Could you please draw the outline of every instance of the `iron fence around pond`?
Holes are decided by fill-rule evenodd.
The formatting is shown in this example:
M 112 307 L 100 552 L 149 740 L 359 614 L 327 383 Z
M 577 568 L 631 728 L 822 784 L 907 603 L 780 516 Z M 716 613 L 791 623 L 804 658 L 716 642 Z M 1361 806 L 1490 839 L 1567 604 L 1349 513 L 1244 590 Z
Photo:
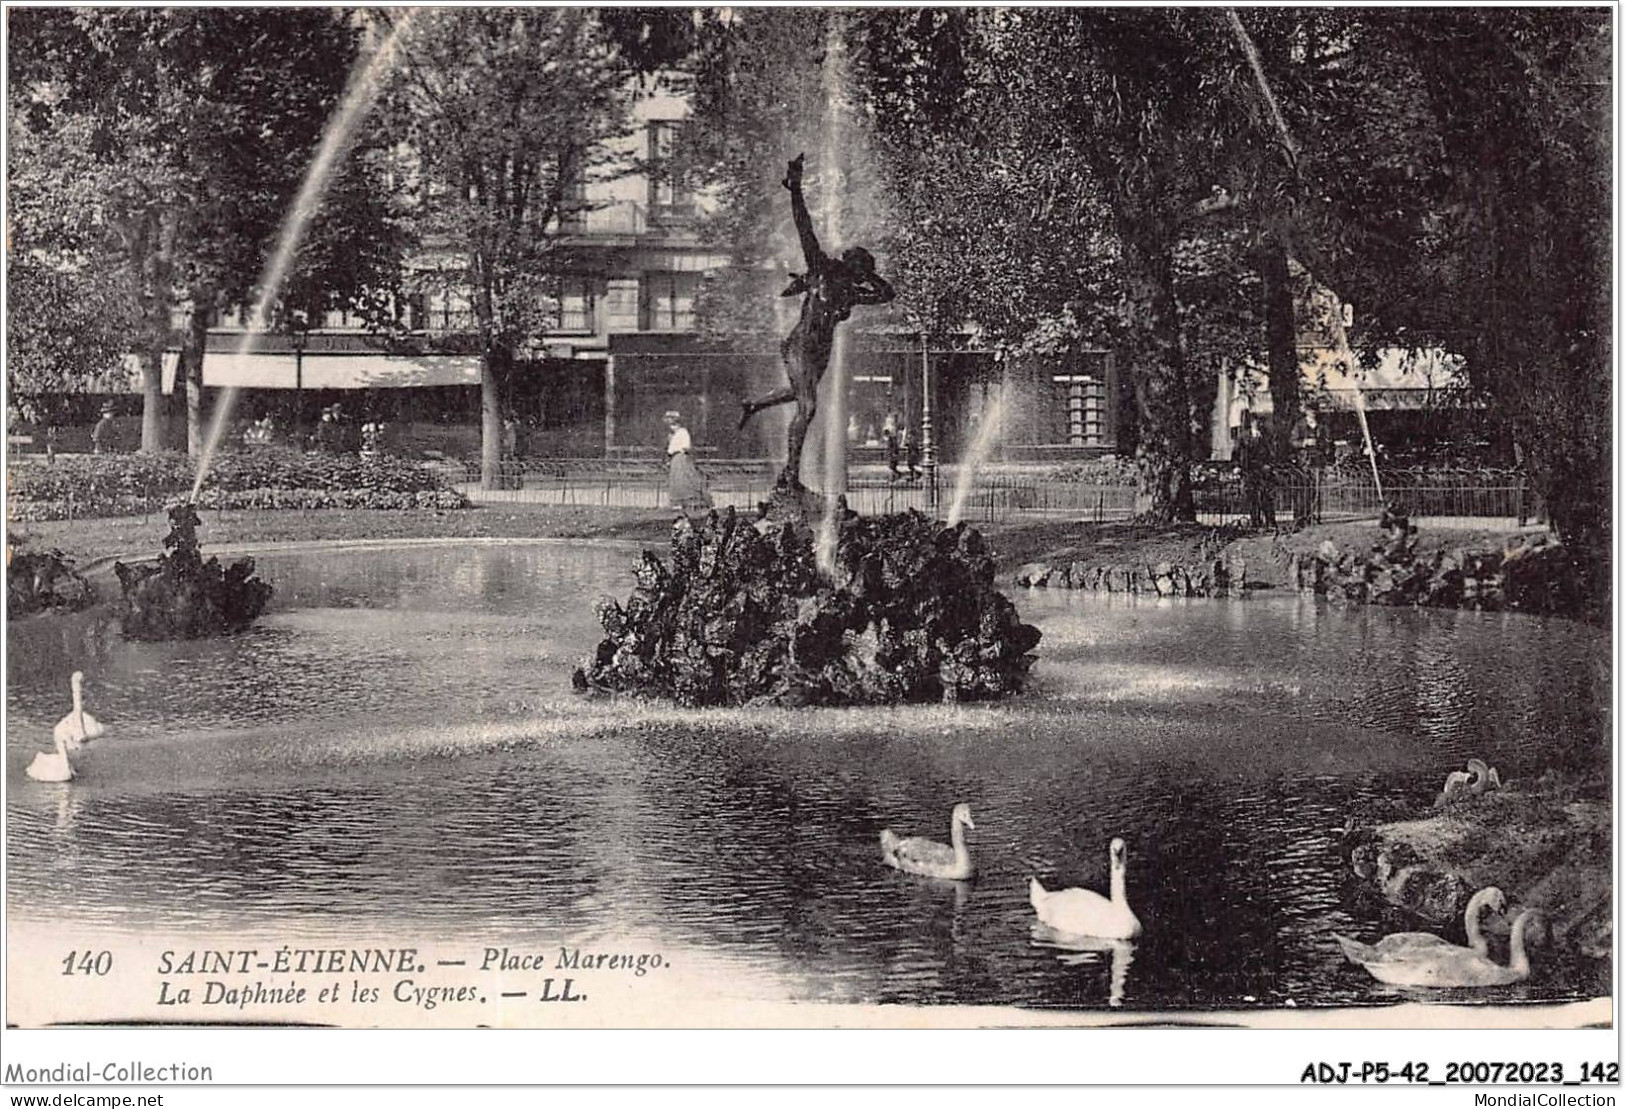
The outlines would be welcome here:
M 1399 469 L 1381 473 L 1380 491 L 1369 469 L 1276 467 L 1262 473 L 1260 485 L 1266 494 L 1257 505 L 1260 522 L 1268 526 L 1378 519 L 1388 505 L 1398 505 L 1413 518 L 1515 522 L 1521 527 L 1536 514 L 1534 501 L 1521 474 L 1505 470 L 1455 470 Z M 1028 473 L 989 472 L 977 475 L 964 499 L 962 518 L 991 524 L 1015 518 L 1116 520 L 1129 518 L 1147 506 L 1137 482 L 1124 477 L 1110 480 Z M 1235 464 L 1203 463 L 1195 469 L 1192 494 L 1198 520 L 1208 524 L 1247 523 L 1255 518 L 1253 497 Z M 943 491 L 943 510 L 946 514 L 954 496 L 951 486 Z
M 880 466 L 857 466 L 848 471 L 848 506 L 864 515 L 915 509 L 947 518 L 959 499 L 959 517 L 976 523 L 998 523 L 1013 519 L 1122 520 L 1133 516 L 1147 504 L 1131 474 L 1043 471 L 992 466 L 977 473 L 961 493 L 959 467 L 939 466 L 934 487 L 926 476 L 893 475 Z M 1301 521 L 1332 522 L 1378 518 L 1388 504 L 1398 504 L 1414 518 L 1475 519 L 1527 522 L 1536 512 L 1523 475 L 1511 470 L 1398 469 L 1381 473 L 1381 493 L 1369 469 L 1277 467 L 1266 470 L 1262 484 L 1269 497 L 1259 510 L 1279 526 Z M 670 509 L 665 462 L 650 458 L 551 458 L 502 463 L 495 488 L 482 488 L 478 461 L 437 463 L 447 480 L 477 503 L 647 509 Z M 771 494 L 780 464 L 768 459 L 704 459 L 699 462 L 716 506 L 752 510 Z M 1246 522 L 1253 517 L 1253 501 L 1238 467 L 1230 463 L 1202 463 L 1194 471 L 1193 494 L 1198 520 L 1212 524 Z
M 1379 471 L 1380 486 L 1369 468 L 1343 467 L 1320 469 L 1277 467 L 1269 471 L 1268 487 L 1272 493 L 1277 522 L 1330 522 L 1378 518 L 1389 506 L 1397 506 L 1412 518 L 1527 522 L 1535 507 L 1523 475 L 1513 470 L 1479 469 L 1408 468 Z M 1198 490 L 1198 515 L 1206 511 L 1225 520 L 1246 521 L 1252 513 L 1239 470 L 1219 477 L 1217 488 Z

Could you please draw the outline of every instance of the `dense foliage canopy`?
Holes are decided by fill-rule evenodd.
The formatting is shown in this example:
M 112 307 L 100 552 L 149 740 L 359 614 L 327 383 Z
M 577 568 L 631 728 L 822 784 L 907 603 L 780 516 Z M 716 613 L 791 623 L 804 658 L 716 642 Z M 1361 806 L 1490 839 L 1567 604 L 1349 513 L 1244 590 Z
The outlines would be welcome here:
M 424 10 L 382 114 L 330 193 L 287 301 L 314 308 L 361 289 L 395 289 L 398 267 L 465 295 L 486 359 L 487 461 L 496 461 L 505 367 L 543 331 L 568 262 L 556 232 L 625 125 L 633 86 L 656 70 L 690 97 L 696 123 L 667 172 L 685 174 L 715 201 L 702 231 L 734 261 L 701 290 L 701 320 L 714 331 L 774 331 L 774 305 L 796 252 L 777 183 L 786 159 L 808 153 L 808 192 L 833 246 L 868 245 L 900 293 L 869 325 L 959 335 L 1013 354 L 1110 346 L 1131 386 L 1133 419 L 1127 433 L 1155 514 L 1190 516 L 1190 465 L 1206 453 L 1206 425 L 1220 375 L 1250 362 L 1269 366 L 1279 444 L 1298 410 L 1297 344 L 1306 333 L 1365 363 L 1384 348 L 1441 349 L 1463 357 L 1472 390 L 1520 457 L 1564 538 L 1604 574 L 1610 524 L 1610 13 L 1591 8 L 1038 8 Z M 145 359 L 149 408 L 177 308 L 228 303 L 246 296 L 354 60 L 386 23 L 326 9 L 20 9 L 11 18 L 12 389 L 20 400 L 117 368 L 122 345 Z M 1354 306 L 1354 327 L 1313 313 L 1336 303 Z M 201 364 L 201 329 L 192 329 L 187 365 Z

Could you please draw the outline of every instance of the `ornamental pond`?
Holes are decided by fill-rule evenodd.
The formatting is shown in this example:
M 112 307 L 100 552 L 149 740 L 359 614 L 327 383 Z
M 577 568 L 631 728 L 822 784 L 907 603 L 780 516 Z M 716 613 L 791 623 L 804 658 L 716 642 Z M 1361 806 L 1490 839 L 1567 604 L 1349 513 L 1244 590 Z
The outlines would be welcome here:
M 1482 756 L 1512 780 L 1607 749 L 1608 644 L 1604 630 L 1510 614 L 1333 607 L 1297 594 L 1208 601 L 1015 590 L 1022 617 L 1044 630 L 1030 692 L 999 705 L 845 709 L 690 710 L 574 695 L 569 671 L 599 638 L 592 600 L 627 593 L 637 546 L 611 542 L 463 542 L 256 552 L 259 572 L 277 591 L 260 623 L 237 638 L 171 643 L 126 643 L 99 611 L 14 624 L 7 664 L 8 893 L 14 922 L 221 935 L 253 929 L 403 938 L 458 937 L 468 949 L 613 950 L 623 936 L 674 961 L 694 956 L 772 1000 L 1162 1010 L 1381 1005 L 1415 999 L 1344 962 L 1331 933 L 1368 938 L 1416 926 L 1351 882 L 1336 847 L 1350 807 L 1373 798 L 1406 798 L 1425 810 L 1447 770 Z M 1128 893 L 1146 933 L 1131 947 L 1068 951 L 1034 931 L 1025 880 L 1105 889 L 1111 837 L 1129 843 Z M 879 828 L 946 839 L 951 807 L 971 805 L 979 876 L 967 884 L 914 879 L 880 865 Z M 110 734 L 84 750 L 71 788 L 29 781 L 23 767 L 49 741 L 75 669 L 86 673 L 86 704 Z M 1606 994 L 1609 968 L 1535 951 L 1533 978 L 1472 1000 L 1568 1000 Z

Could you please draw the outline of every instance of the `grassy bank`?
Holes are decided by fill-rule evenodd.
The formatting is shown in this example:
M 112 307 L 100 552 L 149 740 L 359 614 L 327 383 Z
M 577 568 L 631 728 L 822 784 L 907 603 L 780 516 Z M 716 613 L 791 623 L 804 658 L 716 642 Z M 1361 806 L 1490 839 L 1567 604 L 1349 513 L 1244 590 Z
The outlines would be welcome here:
M 216 545 L 304 541 L 341 541 L 375 539 L 476 538 L 625 538 L 661 543 L 669 533 L 671 518 L 667 511 L 537 506 L 533 508 L 480 508 L 454 511 L 329 509 L 309 510 L 249 510 L 203 511 L 199 535 L 206 551 Z M 24 538 L 30 545 L 59 548 L 82 566 L 104 558 L 151 555 L 159 552 L 169 524 L 161 513 L 146 517 L 118 517 L 12 524 L 7 532 L 12 543 Z

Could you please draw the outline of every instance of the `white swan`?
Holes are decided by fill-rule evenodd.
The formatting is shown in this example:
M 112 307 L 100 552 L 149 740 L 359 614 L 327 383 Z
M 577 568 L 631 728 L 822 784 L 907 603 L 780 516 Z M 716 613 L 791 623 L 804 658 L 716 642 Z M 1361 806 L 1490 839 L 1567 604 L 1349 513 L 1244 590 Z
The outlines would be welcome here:
M 72 751 L 85 742 L 102 737 L 105 733 L 105 728 L 95 717 L 83 710 L 83 673 L 75 670 L 70 679 L 73 703 L 73 710 L 55 726 L 54 734 L 59 735 L 66 741 Z
M 1072 936 L 1086 936 L 1107 939 L 1132 939 L 1141 934 L 1141 923 L 1128 905 L 1126 891 L 1127 844 L 1120 838 L 1113 838 L 1110 847 L 1110 899 L 1090 890 L 1080 888 L 1046 891 L 1036 878 L 1029 878 L 1030 901 L 1040 920 L 1056 932 Z
M 1474 758 L 1468 761 L 1468 768 L 1474 775 L 1473 781 L 1469 785 L 1469 792 L 1476 794 L 1481 794 L 1491 789 L 1499 789 L 1502 785 L 1497 769 L 1489 766 L 1482 760 Z
M 1349 961 L 1364 965 L 1409 951 L 1431 948 L 1455 946 L 1436 934 L 1419 932 L 1389 934 L 1373 944 L 1365 944 L 1334 933 L 1335 938 Z M 1480 955 L 1487 955 L 1488 941 L 1482 930 L 1481 917 L 1487 908 L 1503 914 L 1507 901 L 1502 891 L 1495 887 L 1486 887 L 1473 895 L 1465 908 L 1464 917 L 1468 941 L 1467 949 Z
M 1472 775 L 1462 771 L 1453 771 L 1448 774 L 1441 791 L 1435 802 L 1435 807 L 1440 808 L 1461 797 L 1466 795 Z
M 42 752 L 36 754 L 26 771 L 29 777 L 42 782 L 64 782 L 72 780 L 74 776 L 74 770 L 69 758 L 69 746 L 59 731 L 55 738 L 56 748 L 54 753 Z
M 1447 777 L 1441 792 L 1435 802 L 1435 807 L 1442 807 L 1463 797 L 1480 795 L 1492 788 L 1499 789 L 1502 784 L 1497 770 L 1478 758 L 1472 758 L 1467 761 L 1467 771 L 1453 771 Z
M 1486 987 L 1510 984 L 1529 978 L 1530 966 L 1526 948 L 1526 929 L 1536 910 L 1524 909 L 1514 919 L 1511 932 L 1509 960 L 1505 966 L 1493 962 L 1487 954 L 1452 945 L 1418 947 L 1394 953 L 1386 957 L 1361 964 L 1376 980 L 1393 985 L 1439 988 L 1460 987 Z
M 883 862 L 897 869 L 922 876 L 955 880 L 970 879 L 974 873 L 974 866 L 965 837 L 965 830 L 975 828 L 968 804 L 960 803 L 953 808 L 951 818 L 951 846 L 920 837 L 902 838 L 889 828 L 882 829 L 879 836 Z
M 74 771 L 68 753 L 79 750 L 84 742 L 102 736 L 106 731 L 95 718 L 84 711 L 82 689 L 83 673 L 75 670 L 70 681 L 74 709 L 53 728 L 54 753 L 44 752 L 38 753 L 25 771 L 32 779 L 48 782 L 65 782 L 73 779 Z

